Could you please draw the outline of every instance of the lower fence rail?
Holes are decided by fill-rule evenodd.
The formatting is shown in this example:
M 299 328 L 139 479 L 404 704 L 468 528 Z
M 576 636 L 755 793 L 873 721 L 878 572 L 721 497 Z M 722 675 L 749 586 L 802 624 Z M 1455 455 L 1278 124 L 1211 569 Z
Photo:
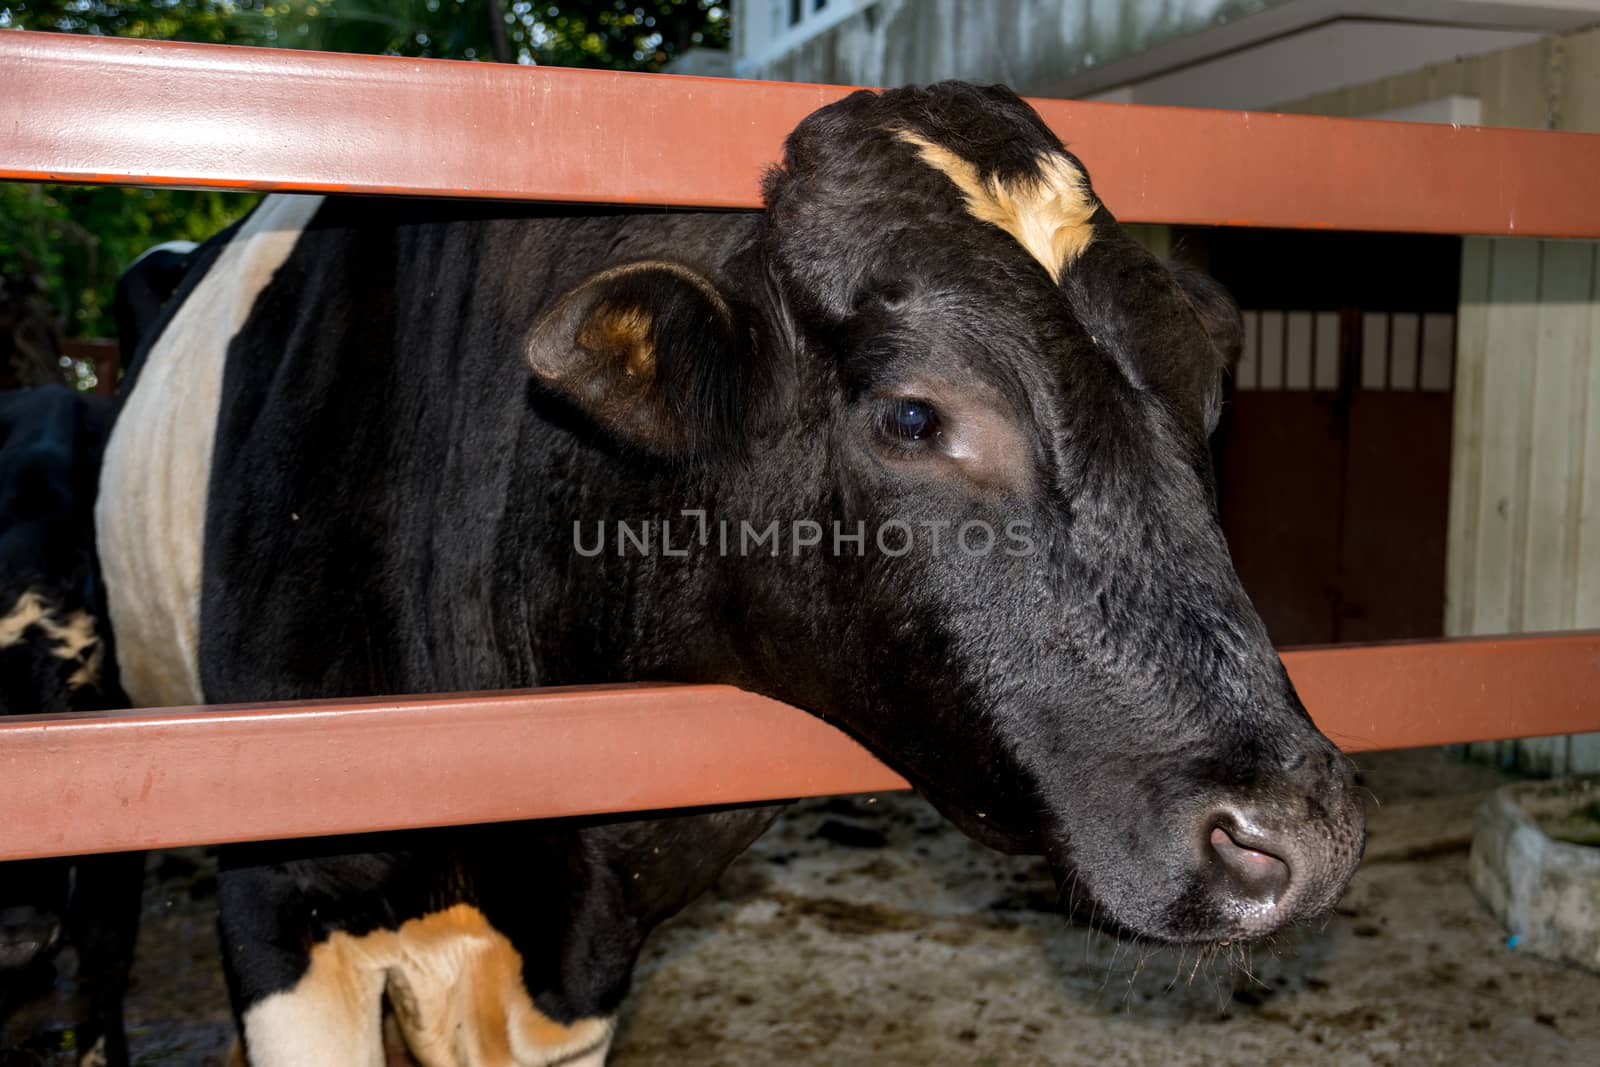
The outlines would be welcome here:
M 11 717 L 0 721 L 0 860 L 57 855 L 727 804 L 906 788 L 907 782 L 847 736 L 807 712 L 728 686 L 638 684 L 466 694 Z M 1600 630 L 1558 634 L 1288 650 L 1282 659 L 1318 726 L 1348 752 L 1600 730 Z

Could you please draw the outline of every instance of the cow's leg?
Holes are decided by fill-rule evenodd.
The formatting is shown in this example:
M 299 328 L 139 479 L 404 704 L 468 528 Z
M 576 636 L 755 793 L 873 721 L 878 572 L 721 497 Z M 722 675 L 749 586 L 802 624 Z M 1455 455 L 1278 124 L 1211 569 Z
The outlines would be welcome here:
M 406 921 L 394 929 L 372 931 L 350 947 L 386 973 L 388 997 L 409 1050 L 422 1067 L 602 1067 L 610 1044 L 613 1022 L 600 1014 L 560 1023 L 539 1010 L 525 989 L 522 956 L 476 907 L 462 903 Z
M 598 1015 L 559 1023 L 536 1008 L 524 985 L 521 956 L 476 908 L 461 903 L 392 926 L 381 924 L 356 934 L 341 929 L 317 938 L 321 924 L 296 875 L 306 876 L 305 864 L 232 866 L 226 854 L 218 883 L 225 964 L 248 1067 L 387 1067 L 382 1010 L 386 992 L 412 1055 L 422 1067 L 603 1067 L 612 1032 L 612 1019 Z
M 83 857 L 77 861 L 68 925 L 70 941 L 76 946 L 79 959 L 79 983 L 88 993 L 88 1016 L 78 1028 L 79 1067 L 126 1067 L 129 1061 L 123 1022 L 123 1007 L 138 933 L 145 857 L 143 851 Z
M 302 980 L 290 989 L 274 992 L 249 1004 L 242 1013 L 241 1026 L 249 1067 L 303 1067 L 310 1064 L 326 1064 L 330 1067 L 387 1067 L 381 1013 L 384 978 L 382 972 L 363 968 L 341 951 L 345 935 L 338 934 L 313 949 L 313 963 Z
M 361 953 L 350 951 L 356 940 L 339 931 L 311 946 L 315 914 L 290 875 L 280 867 L 223 868 L 218 879 L 221 940 L 229 987 L 249 1067 L 385 1067 L 382 1019 L 383 971 L 369 966 Z

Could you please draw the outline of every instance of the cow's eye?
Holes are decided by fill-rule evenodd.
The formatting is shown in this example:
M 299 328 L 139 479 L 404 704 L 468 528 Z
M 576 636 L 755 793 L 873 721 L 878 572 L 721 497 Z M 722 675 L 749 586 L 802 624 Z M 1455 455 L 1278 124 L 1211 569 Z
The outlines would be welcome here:
M 936 436 L 940 429 L 937 413 L 931 404 L 923 400 L 908 398 L 898 398 L 886 402 L 882 416 L 882 430 L 887 437 L 898 442 L 914 442 L 927 440 Z

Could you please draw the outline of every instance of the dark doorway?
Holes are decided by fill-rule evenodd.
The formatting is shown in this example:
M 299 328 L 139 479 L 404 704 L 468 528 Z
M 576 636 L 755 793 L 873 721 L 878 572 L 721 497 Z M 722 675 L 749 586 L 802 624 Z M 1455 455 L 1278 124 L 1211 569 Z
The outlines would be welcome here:
M 1456 314 L 1458 304 L 1460 241 L 1452 238 L 1217 230 L 1202 235 L 1210 269 L 1245 308 L 1246 352 L 1232 381 L 1215 445 L 1222 521 L 1240 576 L 1279 645 L 1433 637 L 1442 633 Z

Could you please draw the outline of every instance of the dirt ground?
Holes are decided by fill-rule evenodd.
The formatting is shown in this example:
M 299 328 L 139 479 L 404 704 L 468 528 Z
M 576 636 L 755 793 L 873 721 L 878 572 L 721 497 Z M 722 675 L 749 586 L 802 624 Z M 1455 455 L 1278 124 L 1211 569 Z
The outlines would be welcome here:
M 1518 954 L 1470 890 L 1465 872 L 1472 809 L 1502 775 L 1428 750 L 1361 756 L 1363 782 L 1376 797 L 1367 860 L 1334 917 L 1269 944 L 1210 957 L 1122 944 L 1053 915 L 1056 892 L 1042 864 L 991 854 L 955 833 L 922 801 L 905 795 L 813 801 L 799 805 L 726 874 L 715 890 L 662 930 L 647 947 L 614 1049 L 612 1067 L 915 1065 L 1252 1065 L 1479 1064 L 1600 1065 L 1600 976 Z M 214 876 L 203 850 L 152 857 L 137 977 L 127 1008 L 136 1063 L 167 1065 L 219 1065 L 232 1038 L 213 927 Z

